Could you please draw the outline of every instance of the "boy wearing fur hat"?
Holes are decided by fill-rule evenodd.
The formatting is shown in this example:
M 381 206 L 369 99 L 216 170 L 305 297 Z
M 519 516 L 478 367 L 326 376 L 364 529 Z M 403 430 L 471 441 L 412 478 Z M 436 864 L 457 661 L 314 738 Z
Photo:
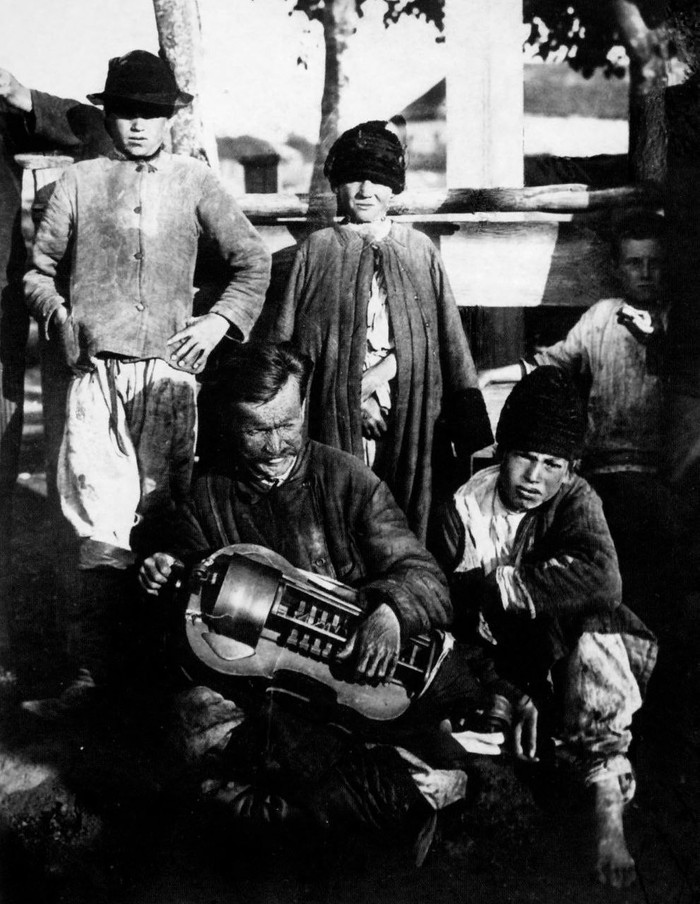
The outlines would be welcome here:
M 288 286 L 271 331 L 272 341 L 293 340 L 315 363 L 308 403 L 309 436 L 358 456 L 386 481 L 417 536 L 425 541 L 435 477 L 445 478 L 452 464 L 451 448 L 456 449 L 462 469 L 450 492 L 466 472 L 469 455 L 491 442 L 491 432 L 469 347 L 441 259 L 432 242 L 425 235 L 388 218 L 387 211 L 394 195 L 405 189 L 405 156 L 400 140 L 387 122 L 369 121 L 344 132 L 332 147 L 323 169 L 336 196 L 342 223 L 313 233 L 298 250 Z M 444 428 L 438 437 L 438 419 Z
M 594 791 L 596 822 L 596 869 L 599 879 L 616 887 L 628 885 L 635 877 L 634 863 L 625 844 L 622 820 L 623 806 L 634 794 L 634 774 L 627 755 L 631 739 L 630 725 L 656 661 L 656 639 L 621 601 L 621 584 L 616 554 L 599 499 L 585 480 L 576 474 L 572 464 L 580 456 L 584 427 L 583 408 L 571 379 L 557 367 L 542 366 L 523 379 L 507 399 L 496 430 L 501 463 L 480 471 L 456 492 L 443 517 L 439 557 L 451 579 L 457 636 L 461 639 L 479 638 L 492 649 L 498 674 L 532 695 L 545 723 L 550 715 L 554 734 L 562 742 L 557 752 Z M 548 700 L 550 684 L 555 696 Z
M 162 146 L 171 116 L 193 98 L 180 90 L 166 61 L 140 49 L 110 61 L 104 92 L 88 96 L 93 103 L 104 105 L 106 126 L 116 148 L 112 154 L 74 165 L 60 178 L 36 235 L 31 268 L 25 278 L 28 307 L 50 340 L 61 345 L 68 365 L 73 371 L 58 469 L 58 483 L 63 511 L 78 536 L 82 592 L 77 604 L 72 644 L 82 673 L 71 698 L 93 698 L 94 684 L 106 679 L 110 623 L 134 550 L 189 490 L 196 423 L 195 374 L 201 372 L 212 350 L 227 332 L 245 340 L 261 308 L 269 276 L 269 255 L 257 233 L 205 163 L 167 153 Z M 192 317 L 193 278 L 199 234 L 210 237 L 229 269 L 230 279 L 218 300 L 204 316 Z

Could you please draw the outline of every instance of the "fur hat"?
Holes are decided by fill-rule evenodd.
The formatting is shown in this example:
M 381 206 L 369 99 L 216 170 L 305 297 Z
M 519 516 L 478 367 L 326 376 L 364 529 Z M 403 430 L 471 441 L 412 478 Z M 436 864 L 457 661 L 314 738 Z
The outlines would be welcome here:
M 403 147 L 396 133 L 390 130 L 386 121 L 369 121 L 358 125 L 342 134 L 332 146 L 325 163 L 324 172 L 333 189 L 340 184 L 368 179 L 377 183 L 389 186 L 395 194 L 402 192 L 405 186 L 406 161 Z
M 105 87 L 103 92 L 87 95 L 88 99 L 94 104 L 101 105 L 111 101 L 125 101 L 158 107 L 174 109 L 186 106 L 193 100 L 193 96 L 179 90 L 174 76 L 168 63 L 160 57 L 143 50 L 134 50 L 120 57 L 112 58 L 109 62 Z
M 553 366 L 540 366 L 524 377 L 513 389 L 507 399 L 501 413 L 496 433 L 496 440 L 500 447 L 506 450 L 530 451 L 572 460 L 581 456 L 585 427 L 585 414 L 582 399 L 571 377 L 561 369 Z

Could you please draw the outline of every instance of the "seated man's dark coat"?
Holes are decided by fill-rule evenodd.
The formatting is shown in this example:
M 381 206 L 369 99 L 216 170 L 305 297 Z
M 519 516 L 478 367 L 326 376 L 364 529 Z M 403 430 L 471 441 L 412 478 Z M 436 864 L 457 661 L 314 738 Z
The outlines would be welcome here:
M 335 578 L 360 590 L 360 604 L 368 610 L 386 602 L 398 616 L 402 637 L 448 627 L 452 613 L 446 579 L 435 561 L 413 534 L 386 485 L 354 456 L 309 440 L 290 476 L 282 485 L 260 494 L 240 478 L 234 463 L 207 471 L 195 479 L 190 499 L 176 525 L 170 551 L 191 562 L 232 543 L 255 543 L 276 551 L 296 567 Z M 386 726 L 337 729 L 337 711 L 315 700 L 306 706 L 266 697 L 258 706 L 236 692 L 230 693 L 250 716 L 233 734 L 225 755 L 227 774 L 251 789 L 242 796 L 267 801 L 270 793 L 277 793 L 311 811 L 321 823 L 353 822 L 378 828 L 398 827 L 409 813 L 430 811 L 393 744 L 407 747 L 435 768 L 465 768 L 464 751 L 439 729 L 434 707 L 407 726 L 402 722 L 394 739 Z M 464 680 L 473 696 L 477 682 L 468 669 Z M 379 746 L 363 744 L 370 736 Z
M 309 440 L 288 480 L 266 493 L 258 493 L 241 480 L 233 462 L 231 467 L 215 468 L 195 479 L 190 500 L 175 528 L 171 550 L 187 560 L 235 543 L 255 543 L 274 550 L 296 567 L 329 576 L 363 590 L 362 600 L 369 608 L 385 601 L 398 616 L 403 638 L 433 629 L 447 628 L 451 620 L 451 606 L 445 577 L 433 558 L 415 537 L 386 485 L 352 455 Z

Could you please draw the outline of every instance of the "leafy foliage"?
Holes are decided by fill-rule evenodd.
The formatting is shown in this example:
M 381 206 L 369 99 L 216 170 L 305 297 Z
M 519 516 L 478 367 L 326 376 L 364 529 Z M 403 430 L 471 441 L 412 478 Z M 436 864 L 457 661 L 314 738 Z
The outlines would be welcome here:
M 609 56 L 611 49 L 622 43 L 616 21 L 610 4 L 604 0 L 524 0 L 524 21 L 531 26 L 526 43 L 534 47 L 538 55 L 545 59 L 554 54 L 564 53 L 566 61 L 572 68 L 588 78 L 600 67 L 607 76 L 623 77 L 626 68 Z M 637 0 L 646 22 L 653 27 L 669 14 L 671 27 L 676 26 L 684 32 L 692 47 L 686 47 L 687 55 L 696 59 L 700 58 L 700 16 L 697 0 Z M 383 0 L 385 7 L 383 20 L 387 27 L 405 16 L 413 16 L 435 26 L 438 33 L 435 40 L 444 41 L 444 0 Z M 309 19 L 322 20 L 324 7 L 334 0 L 296 0 L 292 11 L 303 11 Z M 357 12 L 361 17 L 366 0 L 355 0 Z
M 524 0 L 524 19 L 531 27 L 527 43 L 536 47 L 539 55 L 545 58 L 565 47 L 567 63 L 588 78 L 597 67 L 602 67 L 607 75 L 624 75 L 624 69 L 606 58 L 610 48 L 619 42 L 613 17 L 608 5 L 601 0 L 549 0 Z M 444 0 L 385 0 L 384 23 L 387 27 L 406 16 L 413 16 L 435 26 L 438 33 L 435 40 L 444 41 Z M 322 20 L 324 7 L 334 0 L 296 0 L 292 11 L 304 12 L 310 20 Z M 361 17 L 366 0 L 356 0 L 357 12 Z
M 444 28 L 444 0 L 384 0 L 385 4 L 384 22 L 387 26 L 398 21 L 402 16 L 413 15 L 435 25 L 441 33 Z M 327 3 L 332 3 L 334 0 L 296 0 L 292 12 L 304 12 L 310 20 L 321 20 Z M 367 0 L 355 0 L 358 14 L 362 17 L 363 7 Z
M 412 15 L 418 18 L 424 18 L 427 22 L 436 26 L 439 32 L 444 32 L 444 0 L 385 0 L 387 7 L 384 17 L 384 24 L 388 25 L 395 22 L 404 15 Z
M 303 12 L 311 20 L 323 21 L 323 12 L 329 2 L 332 4 L 333 0 L 296 0 L 295 4 L 290 13 L 297 12 Z M 358 13 L 361 17 L 363 13 L 362 7 L 367 0 L 355 0 Z
M 566 53 L 566 60 L 572 68 L 589 78 L 597 68 L 602 68 L 607 76 L 623 76 L 625 69 L 609 59 L 608 54 L 612 47 L 621 43 L 615 19 L 610 6 L 600 0 L 574 0 L 570 4 L 563 0 L 524 0 L 524 19 L 530 26 L 530 33 L 526 42 L 535 47 L 538 55 L 545 59 L 563 49 Z

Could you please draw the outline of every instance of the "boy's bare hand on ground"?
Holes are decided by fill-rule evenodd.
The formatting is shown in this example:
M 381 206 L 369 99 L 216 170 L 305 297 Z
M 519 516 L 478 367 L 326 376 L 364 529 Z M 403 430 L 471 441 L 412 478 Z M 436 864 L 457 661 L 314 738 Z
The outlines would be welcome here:
M 175 334 L 167 341 L 167 345 L 172 349 L 170 360 L 174 366 L 196 373 L 202 372 L 209 355 L 214 348 L 219 343 L 230 327 L 229 321 L 221 315 L 214 313 L 210 313 L 199 317 L 190 317 L 186 322 L 186 326 Z
M 144 560 L 139 570 L 138 579 L 141 586 L 148 594 L 156 596 L 169 580 L 172 574 L 174 567 L 183 565 L 180 561 L 168 553 L 158 552 Z

